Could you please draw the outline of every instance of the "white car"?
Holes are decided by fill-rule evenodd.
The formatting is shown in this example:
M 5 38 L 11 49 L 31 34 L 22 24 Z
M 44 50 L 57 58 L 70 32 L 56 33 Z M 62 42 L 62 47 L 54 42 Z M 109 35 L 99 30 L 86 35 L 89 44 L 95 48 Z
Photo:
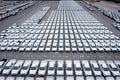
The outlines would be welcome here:
M 97 43 L 96 42 L 96 46 L 99 52 L 100 51 L 104 51 L 104 49 L 102 45 L 103 44 Z
M 79 60 L 75 60 L 73 61 L 75 74 L 76 76 L 80 76 L 83 75 L 81 66 L 81 62 Z
M 84 77 L 82 76 L 76 76 L 76 80 L 84 80 Z
M 55 67 L 56 61 L 52 60 L 50 60 L 48 66 L 48 73 L 46 74 L 51 75 L 55 75 Z
M 87 75 L 86 80 L 95 80 L 93 76 L 88 76 Z
M 26 80 L 34 80 L 34 77 L 26 77 Z
M 37 51 L 38 49 L 39 43 L 35 43 L 32 48 L 32 51 Z
M 38 73 L 39 76 L 45 76 L 46 74 L 48 62 L 47 60 L 42 60 L 44 61 L 41 61 Z
M 7 75 L 10 74 L 10 70 L 11 71 L 13 67 L 16 62 L 16 60 L 14 59 L 9 60 L 8 62 L 4 67 L 4 68 L 2 72 L 3 75 Z
M 98 60 L 98 64 L 100 65 L 101 72 L 102 72 L 104 76 L 110 76 L 111 74 L 109 69 L 107 65 L 104 60 Z
M 72 76 L 66 76 L 66 80 L 74 80 L 74 77 Z
M 78 43 L 78 51 L 84 51 L 84 49 L 82 43 Z
M 96 80 L 105 80 L 105 78 L 100 76 L 96 77 Z
M 62 75 L 63 77 L 64 73 L 64 60 L 58 60 L 57 63 L 57 75 Z
M 106 77 L 106 80 L 115 80 L 115 78 L 113 77 Z
M 70 44 L 69 43 L 65 43 L 65 51 L 70 51 Z
M 32 64 L 29 71 L 29 75 L 36 75 L 38 68 L 39 64 L 39 60 L 34 60 L 32 63 Z
M 0 76 L 0 80 L 5 80 L 5 76 Z
M 110 70 L 113 76 L 119 76 L 120 74 L 120 73 L 117 67 L 112 60 L 107 61 L 105 62 L 107 63 Z
M 66 70 L 66 75 L 68 76 L 72 76 L 73 74 L 73 69 L 72 64 L 72 60 L 66 60 L 65 62 L 66 68 L 65 72 Z
M 54 76 L 46 76 L 46 80 L 54 80 Z
M 16 77 L 16 80 L 24 80 L 24 77 Z
M 56 76 L 56 80 L 64 80 L 64 76 Z
M 102 74 L 100 70 L 100 68 L 96 60 L 90 60 L 91 67 L 93 72 L 95 76 L 101 76 Z
M 3 69 L 5 64 L 5 62 L 4 61 L 0 61 L 0 74 Z
M 23 60 L 17 60 L 17 61 L 13 68 L 11 72 L 11 75 L 18 75 L 22 66 L 24 62 Z
M 22 67 L 21 68 L 20 75 L 27 75 L 31 64 L 33 62 L 30 60 L 25 60 L 25 61 Z
M 14 77 L 7 77 L 6 80 L 14 80 L 16 78 Z
M 83 71 L 84 71 L 85 76 L 91 76 L 92 74 L 92 73 L 88 60 L 82 60 Z
M 63 43 L 59 43 L 59 49 L 58 47 L 59 51 L 64 51 L 64 47 Z
M 84 50 L 87 52 L 91 51 L 90 47 L 88 43 L 84 43 Z
M 72 43 L 71 47 L 72 45 L 72 51 L 77 51 L 77 48 L 76 43 Z
M 57 43 L 54 43 L 53 41 L 52 50 L 53 51 L 57 51 Z

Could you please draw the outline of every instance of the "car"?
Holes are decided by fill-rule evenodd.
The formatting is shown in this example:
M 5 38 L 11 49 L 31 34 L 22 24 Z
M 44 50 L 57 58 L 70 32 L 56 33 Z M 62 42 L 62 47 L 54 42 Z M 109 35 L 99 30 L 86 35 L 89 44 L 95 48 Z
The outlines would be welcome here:
M 97 80 L 105 80 L 105 78 L 101 76 L 97 76 L 96 79 Z
M 69 43 L 65 43 L 65 51 L 70 51 L 70 44 Z
M 46 76 L 46 80 L 54 80 L 56 78 L 53 76 Z
M 106 80 L 115 80 L 115 78 L 113 77 L 106 77 Z
M 71 47 L 72 49 L 72 51 L 77 51 L 77 48 L 76 43 L 72 43 Z
M 36 80 L 44 80 L 44 78 L 42 77 L 36 77 Z
M 111 76 L 110 70 L 109 69 L 105 61 L 103 60 L 98 60 L 98 64 L 100 65 L 101 72 L 102 72 L 104 76 Z
M 97 51 L 97 48 L 95 44 L 93 43 L 91 43 L 90 46 L 92 51 Z
M 110 44 L 104 43 L 102 43 L 104 50 L 108 52 L 109 51 L 111 51 L 111 49 L 109 45 Z
M 4 67 L 3 71 L 2 72 L 3 75 L 9 75 L 11 70 L 12 70 L 13 67 L 16 62 L 16 60 L 14 59 L 10 59 Z
M 119 70 L 112 60 L 107 60 L 106 62 L 113 76 L 119 76 L 120 74 Z
M 51 76 L 55 75 L 55 69 L 56 61 L 52 60 L 50 60 L 48 66 L 48 73 L 46 73 L 50 76 L 53 75 Z
M 82 76 L 76 76 L 76 80 L 84 80 L 84 77 Z
M 64 77 L 62 76 L 56 76 L 56 80 L 64 80 Z
M 40 47 L 39 45 L 38 51 L 44 51 L 45 45 L 46 44 L 41 42 Z
M 38 73 L 39 76 L 45 76 L 47 71 L 48 61 L 46 60 L 42 60 L 44 61 L 41 61 Z
M 53 42 L 52 49 L 52 51 L 57 51 L 57 43 L 55 42 Z
M 66 60 L 65 62 L 66 70 L 65 68 L 66 74 L 66 76 L 72 76 L 73 75 L 73 71 L 72 60 Z
M 16 80 L 24 80 L 24 77 L 16 77 Z
M 84 50 L 82 43 L 78 43 L 78 51 L 83 52 Z
M 4 67 L 6 62 L 4 61 L 0 61 L 0 73 L 1 73 Z
M 10 50 L 8 51 L 12 50 L 12 49 L 14 45 L 14 43 L 8 43 L 6 50 Z
M 114 43 L 110 43 L 111 51 L 117 51 L 117 48 L 115 44 Z
M 91 49 L 88 43 L 84 43 L 83 46 L 84 44 L 84 50 L 87 52 L 91 51 Z
M 32 49 L 33 43 L 28 43 L 28 44 L 25 49 L 25 51 L 31 51 Z
M 38 49 L 39 43 L 35 43 L 32 48 L 32 51 L 37 51 Z
M 98 41 L 96 44 L 96 46 L 98 50 L 98 51 L 103 52 L 104 50 L 104 49 L 102 45 L 102 43 L 101 45 Z
M 23 60 L 17 60 L 17 61 L 14 66 L 11 72 L 11 75 L 18 75 L 22 66 L 24 62 Z
M 96 60 L 90 60 L 91 69 L 92 69 L 94 75 L 97 76 L 102 76 L 102 74 L 100 70 L 100 68 Z
M 13 50 L 18 50 L 20 46 L 20 43 L 16 43 L 18 42 L 14 43 Z
M 66 80 L 74 80 L 74 77 L 72 76 L 66 76 Z
M 22 67 L 21 68 L 20 75 L 27 75 L 30 68 L 30 66 L 32 62 L 31 60 L 25 60 L 25 61 Z
M 7 77 L 6 80 L 15 80 L 15 77 Z
M 80 76 L 83 75 L 82 71 L 81 62 L 79 60 L 75 60 L 73 61 L 75 74 L 76 76 Z
M 59 43 L 59 48 L 57 49 L 61 52 L 62 51 L 64 51 L 64 47 L 63 42 L 61 43 Z
M 57 75 L 59 76 L 63 76 L 64 74 L 64 60 L 58 60 L 57 63 Z
M 19 51 L 24 51 L 27 44 L 26 42 L 24 43 L 22 43 L 19 48 Z
M 51 49 L 51 43 L 47 43 L 45 49 L 45 51 L 50 51 Z
M 84 71 L 85 76 L 91 76 L 92 74 L 92 73 L 88 60 L 82 60 L 83 71 Z
M 0 76 L 0 80 L 5 80 L 5 76 Z
M 2 51 L 6 50 L 7 44 L 9 43 L 4 43 L 4 41 L 1 45 L 0 50 Z
M 26 80 L 34 80 L 34 77 L 26 77 Z
M 86 80 L 95 80 L 93 76 L 88 76 L 87 75 Z
M 39 60 L 34 60 L 32 63 L 32 64 L 29 71 L 29 75 L 36 75 L 37 73 L 37 72 L 39 65 Z

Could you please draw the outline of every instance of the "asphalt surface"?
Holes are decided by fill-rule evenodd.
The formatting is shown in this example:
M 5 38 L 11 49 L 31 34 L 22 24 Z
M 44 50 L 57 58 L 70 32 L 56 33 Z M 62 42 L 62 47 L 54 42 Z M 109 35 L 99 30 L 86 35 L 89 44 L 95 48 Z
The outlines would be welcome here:
M 0 59 L 14 59 L 12 58 L 19 59 L 36 59 L 40 60 L 47 59 L 53 59 L 57 60 L 61 59 L 65 60 L 69 59 L 74 60 L 74 59 L 85 60 L 83 59 L 92 60 L 101 60 L 99 59 L 108 60 L 113 60 L 120 59 L 120 52 L 86 52 L 88 53 L 84 52 L 27 52 L 11 51 L 0 51 Z M 53 10 L 57 8 L 59 2 L 57 1 L 48 1 L 50 2 L 46 1 L 48 2 L 42 2 L 40 3 L 38 2 L 33 6 L 23 11 L 22 11 L 16 15 L 14 16 L 9 17 L 1 21 L 0 22 L 0 31 L 1 31 L 8 28 L 10 26 L 14 23 L 18 23 L 19 24 L 23 22 L 28 18 L 39 10 L 44 6 L 49 6 L 52 8 L 49 11 L 44 17 L 42 21 L 47 19 L 51 12 Z M 78 2 L 79 5 L 80 3 L 82 7 L 86 10 L 92 15 L 96 18 L 107 27 L 108 27 L 108 29 L 112 31 L 115 35 L 120 37 L 120 31 L 119 31 L 110 25 L 115 21 L 105 16 L 100 12 L 96 9 L 94 7 L 95 11 L 90 11 L 83 6 L 80 2 Z

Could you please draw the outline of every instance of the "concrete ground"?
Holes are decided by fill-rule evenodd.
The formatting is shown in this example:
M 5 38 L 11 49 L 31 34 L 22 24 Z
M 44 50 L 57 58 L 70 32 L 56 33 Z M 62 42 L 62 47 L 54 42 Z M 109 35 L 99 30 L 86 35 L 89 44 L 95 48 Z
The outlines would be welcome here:
M 13 58 L 18 59 L 36 59 L 40 60 L 47 59 L 57 59 L 55 60 L 61 59 L 65 60 L 68 59 L 75 60 L 73 59 L 78 59 L 82 60 L 86 59 L 90 60 L 93 59 L 97 60 L 101 59 L 106 60 L 111 60 L 120 59 L 120 52 L 86 52 L 88 53 L 84 52 L 27 52 L 11 51 L 7 52 L 9 51 L 0 51 L 0 59 L 9 59 Z M 23 22 L 28 18 L 34 14 L 35 13 L 43 7 L 41 6 L 50 6 L 51 8 L 48 13 L 44 16 L 43 20 L 46 20 L 50 14 L 52 10 L 56 9 L 58 5 L 59 2 L 57 1 L 51 1 L 47 2 L 44 2 L 38 3 L 31 7 L 23 11 L 22 11 L 16 15 L 14 16 L 9 17 L 1 21 L 0 22 L 0 31 L 1 31 L 8 28 L 10 26 L 14 23 L 18 23 L 19 24 Z M 109 30 L 113 31 L 115 35 L 120 37 L 120 31 L 119 31 L 110 25 L 115 21 L 107 17 L 100 12 L 99 12 L 96 8 L 94 12 L 90 11 L 83 6 L 84 5 L 79 2 L 77 3 L 79 4 L 92 15 L 96 18 L 107 27 L 108 27 Z

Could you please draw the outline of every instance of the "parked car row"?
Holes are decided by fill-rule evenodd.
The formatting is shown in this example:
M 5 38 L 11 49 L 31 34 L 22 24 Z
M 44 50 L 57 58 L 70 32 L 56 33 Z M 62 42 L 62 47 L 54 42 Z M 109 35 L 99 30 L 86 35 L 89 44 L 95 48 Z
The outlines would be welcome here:
M 35 77 L 37 78 L 31 77 L 16 77 L 10 76 L 5 78 L 5 76 L 0 76 L 0 80 L 119 80 L 120 78 L 120 77 L 117 77 L 115 78 L 111 76 L 107 77 L 103 78 L 105 77 L 99 77 L 89 76 L 85 77 L 81 76 L 65 76 L 67 77 L 61 76 L 46 76 L 45 78 L 43 77 Z
M 114 27 L 119 30 L 120 30 L 120 24 L 118 23 L 114 23 L 112 24 L 113 26 Z
M 15 14 L 19 12 L 19 10 L 23 10 L 35 4 L 35 2 L 27 2 L 23 3 L 10 7 L 0 11 L 0 20 L 1 20 L 9 16 L 15 15 Z
M 80 1 L 80 4 L 81 2 L 84 6 L 85 7 L 91 11 L 95 11 L 94 10 L 91 6 L 87 1 Z
M 11 75 L 15 76 L 13 75 L 19 76 L 17 75 L 32 76 L 56 76 L 54 75 L 59 76 L 66 76 L 64 75 L 69 76 L 96 76 L 94 77 L 99 76 L 113 76 L 115 77 L 120 76 L 120 61 L 118 60 L 113 60 L 115 61 L 109 60 L 105 60 L 107 61 L 101 60 L 80 60 L 82 61 L 78 60 L 48 60 L 21 60 L 12 59 L 4 61 L 2 59 L 0 62 L 0 75 Z
M 94 3 L 94 7 L 95 7 L 101 12 L 105 15 L 113 19 L 117 22 L 120 22 L 120 12 L 119 14 L 116 10 L 116 12 L 109 9 L 105 8 L 101 6 L 95 5 Z

